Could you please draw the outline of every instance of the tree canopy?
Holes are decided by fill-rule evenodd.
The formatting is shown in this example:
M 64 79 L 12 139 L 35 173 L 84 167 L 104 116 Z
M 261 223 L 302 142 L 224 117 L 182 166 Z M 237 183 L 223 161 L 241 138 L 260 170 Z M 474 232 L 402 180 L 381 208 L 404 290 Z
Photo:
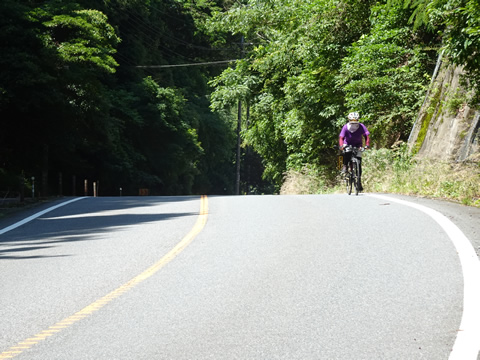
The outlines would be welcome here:
M 221 69 L 209 67 L 156 68 L 152 66 L 210 62 L 217 57 L 206 37 L 198 33 L 192 15 L 208 11 L 210 7 L 199 7 L 175 1 L 120 1 L 30 1 L 4 0 L 0 5 L 0 115 L 2 122 L 0 145 L 2 191 L 18 187 L 17 176 L 43 178 L 42 194 L 57 193 L 58 173 L 62 173 L 64 193 L 83 193 L 83 180 L 99 182 L 102 194 L 118 194 L 121 187 L 124 194 L 138 194 L 139 188 L 148 188 L 152 194 L 188 194 L 198 192 L 230 193 L 233 187 L 233 128 L 228 118 L 210 112 L 208 98 L 210 91 L 207 81 Z M 75 186 L 70 180 L 74 175 L 77 180 Z

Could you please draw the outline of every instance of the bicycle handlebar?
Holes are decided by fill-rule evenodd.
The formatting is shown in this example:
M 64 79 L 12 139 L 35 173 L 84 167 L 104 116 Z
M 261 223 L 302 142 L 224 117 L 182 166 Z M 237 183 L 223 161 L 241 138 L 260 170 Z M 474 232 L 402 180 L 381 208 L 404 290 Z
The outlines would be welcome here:
M 343 151 L 348 152 L 355 151 L 353 150 L 358 150 L 362 152 L 365 151 L 366 148 L 364 147 L 355 147 L 351 145 L 346 145 L 343 149 Z

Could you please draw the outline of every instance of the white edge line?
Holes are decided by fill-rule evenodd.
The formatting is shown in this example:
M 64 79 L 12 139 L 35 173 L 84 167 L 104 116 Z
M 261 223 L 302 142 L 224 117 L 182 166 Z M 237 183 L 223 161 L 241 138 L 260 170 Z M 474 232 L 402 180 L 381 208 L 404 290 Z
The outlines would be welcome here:
M 23 225 L 31 221 L 40 216 L 44 215 L 44 214 L 63 206 L 82 199 L 85 199 L 85 197 L 79 197 L 56 205 L 39 212 L 18 222 L 0 230 L 0 235 L 1 235 L 7 232 Z
M 457 250 L 463 272 L 464 284 L 463 314 L 457 336 L 448 360 L 477 360 L 480 350 L 480 261 L 471 243 L 459 228 L 450 220 L 439 212 L 428 207 L 402 200 L 386 196 L 373 194 L 368 194 L 368 196 L 390 201 L 415 208 L 425 213 L 435 220 L 443 229 L 447 234 Z

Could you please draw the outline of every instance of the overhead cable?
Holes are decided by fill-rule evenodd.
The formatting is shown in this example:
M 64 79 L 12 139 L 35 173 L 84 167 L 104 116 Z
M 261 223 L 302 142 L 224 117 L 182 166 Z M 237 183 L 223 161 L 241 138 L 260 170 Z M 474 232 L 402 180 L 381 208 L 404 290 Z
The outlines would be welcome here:
M 232 60 L 215 61 L 211 62 L 193 63 L 180 64 L 162 65 L 154 65 L 134 66 L 137 68 L 164 68 L 181 67 L 196 66 L 211 65 L 215 65 L 229 63 L 238 61 L 236 58 Z

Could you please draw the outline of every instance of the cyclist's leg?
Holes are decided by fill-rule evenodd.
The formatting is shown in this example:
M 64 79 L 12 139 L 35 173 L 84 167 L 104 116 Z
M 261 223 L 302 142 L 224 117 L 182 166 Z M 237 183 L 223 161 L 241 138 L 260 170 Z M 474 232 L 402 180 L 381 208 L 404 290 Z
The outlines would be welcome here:
M 352 157 L 352 152 L 343 152 L 343 167 L 342 172 L 346 172 L 348 163 L 349 163 Z
M 359 165 L 358 160 L 357 158 L 353 158 L 352 162 L 353 166 L 352 173 L 352 178 L 355 191 L 355 194 L 358 195 L 359 191 Z
M 347 166 L 349 161 L 351 157 L 351 153 L 343 152 L 343 165 L 342 172 L 346 172 Z
M 350 195 L 352 191 L 353 182 L 354 180 L 352 172 L 347 172 L 345 178 L 345 182 L 346 186 L 347 194 Z
M 362 180 L 361 182 L 362 170 L 362 158 L 358 158 L 359 173 L 358 182 L 359 187 L 359 191 L 363 191 Z

